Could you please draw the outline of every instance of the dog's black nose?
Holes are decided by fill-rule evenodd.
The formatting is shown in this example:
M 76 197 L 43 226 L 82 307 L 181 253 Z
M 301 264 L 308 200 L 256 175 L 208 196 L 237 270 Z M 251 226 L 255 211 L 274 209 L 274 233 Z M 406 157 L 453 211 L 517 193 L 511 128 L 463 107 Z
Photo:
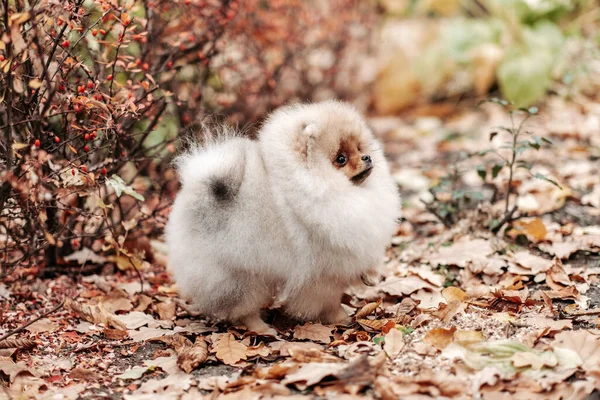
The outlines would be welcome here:
M 363 159 L 361 160 L 367 163 L 371 163 L 372 161 L 370 156 L 368 155 L 363 155 L 361 159 Z

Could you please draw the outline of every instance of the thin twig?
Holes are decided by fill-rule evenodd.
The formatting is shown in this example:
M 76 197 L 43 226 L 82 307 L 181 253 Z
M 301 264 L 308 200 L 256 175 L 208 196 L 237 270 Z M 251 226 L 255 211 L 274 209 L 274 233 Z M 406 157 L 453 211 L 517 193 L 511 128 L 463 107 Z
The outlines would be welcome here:
M 34 319 L 19 327 L 15 329 L 8 332 L 0 337 L 0 341 L 2 341 L 8 338 L 9 337 L 21 332 L 29 326 L 43 318 L 57 311 L 63 307 L 65 301 L 64 300 L 56 306 L 50 310 L 42 314 Z

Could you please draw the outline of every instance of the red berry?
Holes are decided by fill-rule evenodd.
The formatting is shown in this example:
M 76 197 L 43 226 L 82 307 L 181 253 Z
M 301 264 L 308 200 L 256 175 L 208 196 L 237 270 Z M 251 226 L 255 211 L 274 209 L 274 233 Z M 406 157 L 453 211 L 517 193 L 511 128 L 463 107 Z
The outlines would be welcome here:
M 88 81 L 87 86 L 89 89 L 93 89 L 94 87 L 94 83 L 92 81 Z
M 61 83 L 59 86 L 59 91 L 61 92 L 65 91 L 65 86 Z
M 5 56 L 2 54 L 0 54 L 0 62 L 5 61 Z
M 102 29 L 100 29 L 100 33 L 103 35 L 107 34 L 106 33 L 106 30 Z
M 107 175 L 107 170 L 104 166 L 101 171 L 103 175 Z
M 59 143 L 60 142 L 60 138 L 57 136 L 54 137 L 54 142 L 57 143 Z
M 77 239 L 73 239 L 72 242 L 73 247 L 78 247 L 79 245 L 79 241 Z
M 84 151 L 87 152 L 89 152 L 89 146 L 87 145 L 84 146 Z
M 172 68 L 173 64 L 172 60 L 171 62 L 170 60 L 167 64 L 168 69 L 169 68 Z
M 97 135 L 97 134 L 96 132 L 92 132 L 91 137 L 92 140 L 96 139 Z
M 111 81 L 113 79 L 113 75 L 111 74 L 109 74 L 106 79 L 109 81 Z
M 149 65 L 148 63 L 144 63 L 142 66 L 142 69 L 146 71 L 149 69 Z
M 72 175 L 75 175 L 75 169 L 72 169 L 71 171 Z
M 98 29 L 93 29 L 92 31 L 92 35 L 95 36 L 97 36 L 98 31 L 96 30 Z
M 39 139 L 36 139 L 34 145 L 35 143 L 35 146 L 39 148 L 41 144 Z
M 84 136 L 84 140 L 88 141 L 90 139 L 90 135 L 86 133 Z
M 84 93 L 86 89 L 85 85 L 79 85 L 77 89 L 78 93 L 82 94 Z
M 83 172 L 87 172 L 87 167 L 86 165 L 82 165 L 81 168 L 81 169 Z
M 64 40 L 61 45 L 62 45 L 63 48 L 67 48 L 71 45 L 70 44 L 69 40 Z

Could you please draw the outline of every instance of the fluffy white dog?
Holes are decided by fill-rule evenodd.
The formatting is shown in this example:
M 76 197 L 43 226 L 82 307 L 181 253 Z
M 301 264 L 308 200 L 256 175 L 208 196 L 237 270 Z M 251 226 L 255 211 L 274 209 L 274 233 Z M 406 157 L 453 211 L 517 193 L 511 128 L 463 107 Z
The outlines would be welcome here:
M 285 312 L 301 320 L 319 320 L 325 323 L 339 323 L 349 319 L 340 304 L 343 292 L 380 264 L 400 216 L 400 198 L 380 146 L 362 117 L 353 107 L 339 102 L 330 101 L 316 104 L 286 106 L 275 111 L 260 130 L 258 141 L 237 137 L 214 141 L 183 155 L 176 161 L 183 186 L 173 206 L 166 232 L 170 268 L 183 296 L 189 298 L 199 312 L 216 318 L 242 322 L 252 331 L 259 333 L 274 333 L 260 318 L 260 309 L 278 297 L 282 299 Z

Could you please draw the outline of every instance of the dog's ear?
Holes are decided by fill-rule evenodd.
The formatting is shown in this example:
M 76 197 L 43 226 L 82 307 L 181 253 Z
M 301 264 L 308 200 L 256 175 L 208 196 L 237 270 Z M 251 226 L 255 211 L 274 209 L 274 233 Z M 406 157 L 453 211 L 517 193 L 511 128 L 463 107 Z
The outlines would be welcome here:
M 315 142 L 318 131 L 317 125 L 313 123 L 309 123 L 304 125 L 301 133 L 299 139 L 299 149 L 302 156 L 305 161 L 308 161 L 314 152 L 316 144 Z

